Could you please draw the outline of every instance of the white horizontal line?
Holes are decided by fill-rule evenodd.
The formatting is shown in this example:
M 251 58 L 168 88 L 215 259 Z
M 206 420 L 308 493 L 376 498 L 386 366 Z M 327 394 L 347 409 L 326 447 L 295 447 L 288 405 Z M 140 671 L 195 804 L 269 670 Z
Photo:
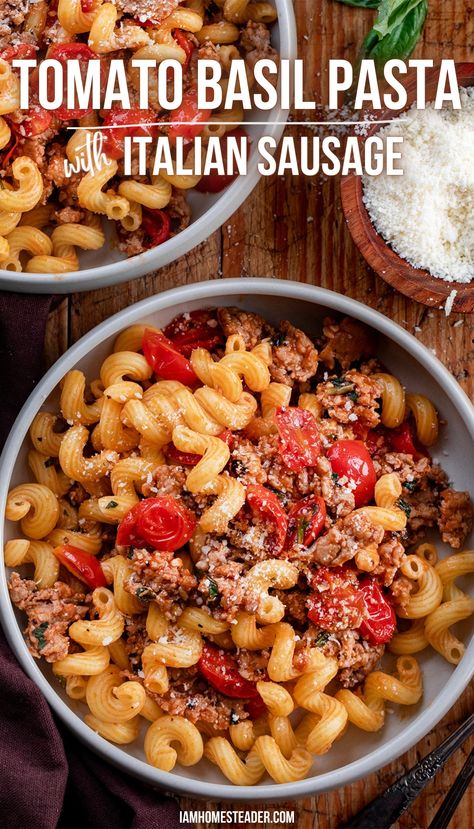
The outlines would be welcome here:
M 397 118 L 392 119 L 380 120 L 342 121 L 290 121 L 286 122 L 274 121 L 242 121 L 238 122 L 210 121 L 193 122 L 178 121 L 131 124 L 126 124 L 67 127 L 68 130 L 99 130 L 120 129 L 143 128 L 157 126 L 161 127 L 172 126 L 233 126 L 236 128 L 240 126 L 301 126 L 305 127 L 318 126 L 349 126 L 385 124 L 389 124 L 395 121 L 401 121 L 406 119 Z

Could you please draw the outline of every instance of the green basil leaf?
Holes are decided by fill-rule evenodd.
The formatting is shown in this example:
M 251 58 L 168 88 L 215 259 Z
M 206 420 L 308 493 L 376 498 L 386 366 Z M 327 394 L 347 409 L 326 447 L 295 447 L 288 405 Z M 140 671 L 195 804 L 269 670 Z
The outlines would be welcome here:
M 381 39 L 389 34 L 406 19 L 410 12 L 420 5 L 420 0 L 381 0 L 377 17 L 373 27 Z
M 38 642 L 38 647 L 40 651 L 43 650 L 46 645 L 45 633 L 47 628 L 48 628 L 49 624 L 48 622 L 43 622 L 37 627 L 32 631 L 33 634 L 36 638 Z
M 410 3 L 408 13 L 401 19 L 397 16 L 397 25 L 393 26 L 385 36 L 380 36 L 380 25 L 378 30 L 374 27 L 367 35 L 362 45 L 358 60 L 359 67 L 361 59 L 373 59 L 379 72 L 388 60 L 395 59 L 405 60 L 409 58 L 416 46 L 422 33 L 428 9 L 428 0 L 417 0 L 416 5 Z

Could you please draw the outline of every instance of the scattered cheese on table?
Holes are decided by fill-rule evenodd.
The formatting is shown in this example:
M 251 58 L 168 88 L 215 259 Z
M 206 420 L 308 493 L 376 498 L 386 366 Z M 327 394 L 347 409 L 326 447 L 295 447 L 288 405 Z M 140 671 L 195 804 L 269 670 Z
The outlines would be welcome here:
M 388 176 L 384 173 L 376 177 L 363 177 L 364 201 L 375 228 L 397 253 L 415 267 L 427 269 L 432 275 L 448 282 L 469 283 L 474 277 L 474 87 L 461 90 L 462 110 L 447 108 L 436 110 L 429 104 L 425 110 L 411 109 L 379 132 L 384 136 L 403 136 L 401 148 L 403 176 Z

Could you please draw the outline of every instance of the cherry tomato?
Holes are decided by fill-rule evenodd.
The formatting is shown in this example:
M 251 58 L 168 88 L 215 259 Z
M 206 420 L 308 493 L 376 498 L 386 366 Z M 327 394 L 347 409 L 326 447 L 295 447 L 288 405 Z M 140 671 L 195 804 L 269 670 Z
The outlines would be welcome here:
M 158 134 L 157 115 L 150 109 L 143 109 L 133 108 L 128 110 L 110 110 L 106 115 L 103 121 L 102 127 L 114 127 L 103 131 L 104 139 L 104 151 L 108 157 L 117 160 L 124 156 L 124 137 L 144 136 L 155 138 Z
M 396 626 L 396 621 L 395 612 L 383 594 L 377 582 L 371 578 L 361 583 L 360 587 L 363 597 L 366 612 L 366 616 L 359 628 L 359 632 L 369 643 L 374 645 L 387 643 L 393 637 Z
M 188 386 L 193 386 L 199 381 L 189 361 L 174 348 L 173 343 L 169 340 L 161 333 L 146 329 L 144 334 L 142 346 L 144 355 L 149 364 L 160 378 L 167 380 L 176 380 Z
M 82 76 L 85 78 L 88 64 L 91 60 L 99 61 L 101 68 L 101 86 L 105 88 L 105 71 L 104 66 L 101 60 L 86 44 L 75 42 L 76 43 L 53 44 L 48 51 L 47 55 L 48 59 L 53 59 L 61 63 L 63 67 L 63 101 L 55 110 L 55 115 L 62 120 L 77 119 L 89 114 L 94 110 L 92 106 L 85 109 L 81 109 L 77 107 L 68 108 L 67 99 L 67 64 L 69 60 L 75 60 L 79 61 Z M 54 97 L 54 77 L 51 72 L 48 78 L 48 96 L 50 99 Z
M 175 349 L 188 358 L 193 350 L 200 347 L 211 350 L 224 343 L 224 336 L 216 317 L 215 312 L 206 310 L 197 310 L 177 316 L 162 332 L 172 341 Z
M 362 441 L 350 440 L 338 440 L 327 450 L 327 457 L 330 461 L 333 472 L 343 479 L 348 478 L 348 485 L 354 496 L 356 509 L 368 503 L 373 499 L 376 480 L 375 469 L 370 455 Z
M 224 442 L 225 442 L 231 449 L 234 441 L 234 436 L 233 432 L 229 429 L 225 429 L 218 437 Z
M 97 0 L 81 0 L 81 9 L 84 14 L 87 14 L 93 11 L 94 11 L 97 6 Z
M 52 112 L 46 110 L 35 102 L 30 109 L 25 114 L 25 118 L 21 123 L 17 123 L 10 120 L 10 125 L 15 133 L 21 138 L 33 137 L 43 133 L 50 127 L 53 116 Z
M 387 450 L 387 434 L 384 427 L 380 427 L 376 430 L 368 430 L 366 436 L 362 438 L 371 457 L 378 453 Z
M 216 172 L 212 172 L 202 177 L 196 186 L 195 189 L 203 193 L 216 193 L 220 192 L 230 185 L 239 175 L 238 170 L 234 172 L 226 175 L 220 175 Z M 233 137 L 240 139 L 246 137 L 248 138 L 247 133 L 240 127 L 225 134 L 220 140 L 222 156 L 225 160 L 227 157 L 227 148 L 228 138 Z M 247 139 L 247 159 L 250 154 L 250 145 Z
M 13 60 L 34 59 L 38 48 L 31 44 L 18 44 L 16 45 L 8 46 L 0 52 L 0 58 L 8 62 Z
M 323 498 L 315 495 L 309 495 L 297 502 L 291 509 L 288 518 L 288 528 L 285 548 L 290 548 L 296 543 L 309 547 L 316 539 L 324 528 L 326 517 L 326 506 Z
M 281 407 L 276 410 L 275 421 L 279 431 L 281 455 L 284 464 L 294 472 L 300 472 L 305 468 L 316 464 L 321 452 L 321 444 L 319 432 L 315 418 L 311 413 L 297 407 Z
M 177 137 L 182 137 L 186 143 L 192 140 L 202 132 L 205 126 L 204 122 L 208 121 L 212 113 L 211 109 L 201 110 L 197 108 L 197 89 L 191 89 L 183 94 L 181 106 L 177 109 L 170 112 L 170 124 L 168 133 L 170 140 L 175 141 Z
M 357 627 L 360 625 L 364 609 L 364 602 L 355 572 L 345 567 L 320 567 L 311 581 L 314 592 L 308 599 L 308 617 L 317 627 L 330 632 L 335 632 Z
M 116 539 L 118 545 L 131 546 L 150 546 L 160 551 L 173 552 L 179 549 L 188 542 L 192 535 L 196 526 L 196 516 L 176 499 L 170 496 L 158 496 L 141 501 L 133 507 L 119 524 Z
M 141 225 L 149 241 L 147 246 L 151 248 L 159 246 L 168 240 L 170 236 L 171 226 L 170 218 L 168 213 L 159 209 L 143 208 L 142 221 Z
M 259 484 L 252 484 L 247 487 L 246 497 L 253 514 L 272 527 L 274 532 L 274 548 L 273 552 L 276 556 L 282 550 L 285 542 L 288 526 L 288 518 L 281 505 L 276 495 L 265 487 Z
M 186 57 L 185 61 L 183 65 L 183 72 L 186 72 L 189 67 L 194 50 L 194 46 L 190 40 L 183 31 L 179 29 L 175 29 L 172 33 L 173 37 L 177 44 L 185 53 Z
M 205 643 L 202 653 L 198 663 L 199 672 L 205 677 L 211 686 L 224 695 L 238 699 L 260 699 L 255 683 L 244 678 L 239 672 L 234 658 L 229 654 L 212 645 Z
M 410 421 L 404 421 L 399 428 L 388 430 L 388 440 L 391 448 L 394 452 L 412 455 L 415 461 L 419 460 L 423 457 L 429 457 L 428 453 L 421 447 L 417 443 L 415 436 L 413 427 Z
M 53 552 L 58 559 L 72 574 L 85 583 L 92 589 L 106 586 L 107 582 L 103 571 L 99 561 L 93 555 L 71 545 L 67 544 L 56 547 Z

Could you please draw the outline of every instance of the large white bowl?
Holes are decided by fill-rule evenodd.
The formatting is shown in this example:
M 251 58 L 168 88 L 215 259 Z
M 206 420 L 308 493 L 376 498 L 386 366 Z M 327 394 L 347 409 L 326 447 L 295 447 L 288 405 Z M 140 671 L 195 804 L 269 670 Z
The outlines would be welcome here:
M 442 417 L 447 423 L 435 452 L 458 489 L 469 489 L 474 465 L 474 419 L 472 406 L 454 379 L 436 358 L 411 335 L 377 312 L 344 296 L 319 288 L 290 282 L 261 279 L 237 279 L 202 283 L 172 290 L 147 299 L 120 312 L 81 339 L 45 375 L 19 414 L 0 461 L 0 515 L 4 514 L 6 496 L 10 487 L 30 478 L 26 461 L 28 428 L 35 414 L 43 406 L 50 407 L 55 405 L 54 389 L 67 371 L 77 367 L 94 377 L 100 363 L 110 351 L 114 338 L 120 330 L 139 321 L 161 326 L 180 312 L 213 305 L 232 304 L 261 313 L 274 322 L 286 317 L 309 332 L 319 333 L 322 318 L 333 311 L 349 315 L 371 326 L 378 335 L 377 353 L 387 365 L 409 388 L 428 395 L 435 401 Z M 225 784 L 215 768 L 205 760 L 198 767 L 165 773 L 145 764 L 141 747 L 119 748 L 107 742 L 88 728 L 82 721 L 83 706 L 68 699 L 46 663 L 35 661 L 29 653 L 21 632 L 24 619 L 13 608 L 9 599 L 4 568 L 0 570 L 0 617 L 10 644 L 26 672 L 38 686 L 56 713 L 89 747 L 117 766 L 151 784 L 189 795 L 214 799 L 253 800 L 276 800 L 305 796 L 345 785 L 380 768 L 402 754 L 423 737 L 451 707 L 471 679 L 474 663 L 473 621 L 464 625 L 463 638 L 470 643 L 462 661 L 455 669 L 431 650 L 420 654 L 426 691 L 420 705 L 388 713 L 384 730 L 376 734 L 367 734 L 351 727 L 326 755 L 315 760 L 313 777 L 291 784 L 277 785 L 264 782 L 257 787 L 240 788 Z M 9 521 L 6 537 L 12 537 L 17 530 Z
M 247 198 L 258 183 L 260 177 L 257 167 L 259 160 L 255 147 L 261 136 L 270 136 L 279 140 L 284 130 L 289 111 L 277 107 L 267 112 L 254 111 L 245 116 L 250 125 L 246 126 L 246 130 L 253 140 L 253 149 L 249 161 L 247 174 L 240 176 L 224 191 L 218 194 L 203 194 L 189 190 L 187 197 L 192 209 L 191 223 L 186 229 L 158 247 L 128 259 L 111 242 L 112 233 L 111 222 L 107 232 L 108 238 L 103 248 L 97 251 L 79 252 L 81 270 L 61 275 L 22 273 L 0 270 L 0 289 L 12 290 L 29 293 L 65 293 L 90 290 L 124 282 L 156 270 L 176 260 L 201 243 L 228 220 Z M 297 55 L 296 25 L 292 0 L 270 0 L 278 11 L 278 19 L 272 26 L 272 43 L 282 59 L 294 60 Z

